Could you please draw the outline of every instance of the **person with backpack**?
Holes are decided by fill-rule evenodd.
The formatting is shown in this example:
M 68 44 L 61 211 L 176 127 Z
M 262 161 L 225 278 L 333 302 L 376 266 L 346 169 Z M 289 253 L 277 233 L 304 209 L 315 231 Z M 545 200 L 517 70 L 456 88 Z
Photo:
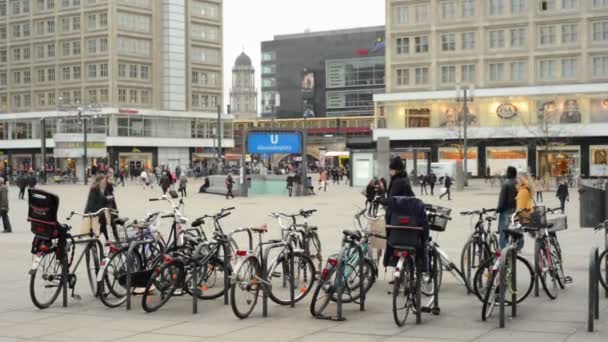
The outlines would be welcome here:
M 227 200 L 230 197 L 234 198 L 232 191 L 234 183 L 234 181 L 231 175 L 229 174 L 228 174 L 225 180 L 225 184 L 227 189 L 226 198 Z
M 403 161 L 398 155 L 391 162 L 389 166 L 389 173 L 391 177 L 390 182 L 388 189 L 388 197 L 401 196 L 409 196 L 414 197 L 415 195 L 412 189 L 406 172 Z
M 169 172 L 164 172 L 160 180 L 160 186 L 163 192 L 163 195 L 165 195 L 171 185 L 171 181 L 170 176 L 168 173 Z
M 375 178 L 371 180 L 370 180 L 364 192 L 364 194 L 366 198 L 365 206 L 368 210 L 368 215 L 372 215 L 373 210 L 374 206 L 374 200 L 376 196 L 376 189 L 378 180 Z
M 515 212 L 517 204 L 516 202 L 516 198 L 518 194 L 516 176 L 517 178 L 517 170 L 512 166 L 508 166 L 506 174 L 506 179 L 503 184 L 500 191 L 496 211 L 499 215 L 498 220 L 499 246 L 502 250 L 506 246 L 507 242 L 504 230 L 508 228 L 511 218 Z

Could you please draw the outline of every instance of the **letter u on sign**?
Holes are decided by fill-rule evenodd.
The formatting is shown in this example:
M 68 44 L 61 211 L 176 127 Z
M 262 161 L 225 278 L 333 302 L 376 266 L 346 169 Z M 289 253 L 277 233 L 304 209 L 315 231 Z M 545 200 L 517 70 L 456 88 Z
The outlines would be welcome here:
M 273 135 L 270 135 L 270 138 L 271 144 L 276 145 L 278 144 L 279 140 L 279 135 L 275 134 L 271 134 Z

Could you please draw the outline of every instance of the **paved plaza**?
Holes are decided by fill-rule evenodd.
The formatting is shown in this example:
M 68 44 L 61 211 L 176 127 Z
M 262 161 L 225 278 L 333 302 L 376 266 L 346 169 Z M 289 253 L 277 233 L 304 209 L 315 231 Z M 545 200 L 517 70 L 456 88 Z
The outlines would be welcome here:
M 191 297 L 174 298 L 156 313 L 148 314 L 141 309 L 139 296 L 134 298 L 133 311 L 127 312 L 125 308 L 109 309 L 91 295 L 85 275 L 80 276 L 76 292 L 82 295 L 82 301 L 70 299 L 68 308 L 61 307 L 60 300 L 47 310 L 37 310 L 30 301 L 28 290 L 31 261 L 30 246 L 32 238 L 26 218 L 26 201 L 17 201 L 17 190 L 10 188 L 10 213 L 14 234 L 0 234 L 0 342 L 29 340 L 42 341 L 242 341 L 346 341 L 353 342 L 376 341 L 552 341 L 608 341 L 608 298 L 600 301 L 601 318 L 594 333 L 586 333 L 588 260 L 590 247 L 603 245 L 603 237 L 589 229 L 579 229 L 578 194 L 572 189 L 572 199 L 568 204 L 569 230 L 559 234 L 564 253 L 566 272 L 574 278 L 574 282 L 561 291 L 557 300 L 551 302 L 542 291 L 539 298 L 530 297 L 519 306 L 519 317 L 507 320 L 506 329 L 499 329 L 496 312 L 486 323 L 481 321 L 481 303 L 472 295 L 468 296 L 450 275 L 445 273 L 440 302 L 442 311 L 440 316 L 423 315 L 422 325 L 414 325 L 411 318 L 403 329 L 394 324 L 391 311 L 391 296 L 387 294 L 390 273 L 381 268 L 378 281 L 368 296 L 365 312 L 360 312 L 358 305 L 344 304 L 345 322 L 322 321 L 312 318 L 309 312 L 311 294 L 294 308 L 282 307 L 269 301 L 269 317 L 263 319 L 261 301 L 248 320 L 239 320 L 234 316 L 230 307 L 223 305 L 223 300 L 200 301 L 198 315 L 191 314 Z M 353 214 L 365 202 L 360 189 L 332 185 L 325 194 L 304 198 L 272 197 L 241 198 L 227 200 L 220 196 L 195 194 L 198 184 L 191 181 L 184 214 L 192 219 L 230 205 L 237 206 L 234 214 L 225 219 L 224 228 L 227 232 L 237 227 L 270 224 L 270 236 L 278 236 L 278 226 L 267 214 L 273 211 L 294 212 L 302 208 L 315 208 L 320 211 L 311 218 L 310 223 L 318 225 L 325 257 L 339 248 L 342 229 L 353 227 Z M 437 197 L 423 196 L 425 201 L 451 207 L 454 213 L 446 231 L 435 238 L 454 260 L 459 260 L 461 249 L 471 230 L 471 221 L 456 214 L 462 210 L 496 206 L 498 188 L 493 188 L 481 181 L 474 181 L 466 192 L 454 192 L 452 201 L 439 201 Z M 150 203 L 146 199 L 160 196 L 160 189 L 146 190 L 133 184 L 117 188 L 116 196 L 122 216 L 138 218 L 151 211 L 169 208 L 160 202 Z M 43 187 L 61 196 L 60 217 L 64 217 L 72 210 L 83 210 L 88 190 L 82 185 L 53 185 Z M 555 207 L 558 203 L 553 193 L 545 193 L 547 206 Z M 533 242 L 527 238 L 524 254 L 530 261 Z

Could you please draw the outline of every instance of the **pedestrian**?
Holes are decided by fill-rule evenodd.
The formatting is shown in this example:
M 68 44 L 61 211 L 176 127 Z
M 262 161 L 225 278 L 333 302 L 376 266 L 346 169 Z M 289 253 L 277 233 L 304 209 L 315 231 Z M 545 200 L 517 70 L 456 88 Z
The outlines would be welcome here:
M 8 191 L 8 187 L 5 182 L 5 179 L 0 177 L 0 216 L 2 217 L 3 229 L 4 227 L 3 233 L 11 233 L 12 231 L 9 218 L 8 216 L 9 206 Z
M 229 174 L 228 174 L 225 180 L 225 184 L 227 189 L 226 198 L 227 200 L 230 197 L 234 198 L 233 192 L 232 191 L 234 183 L 234 181 L 231 175 Z
M 521 173 L 518 177 L 517 193 L 516 200 L 516 212 L 521 212 L 521 217 L 527 217 L 529 218 L 532 213 L 532 209 L 534 208 L 534 200 L 532 195 L 534 191 L 529 178 L 526 173 Z M 522 249 L 524 244 L 524 240 L 522 238 L 518 243 L 518 250 Z
M 179 190 L 181 194 L 182 197 L 187 197 L 187 189 L 186 191 L 187 183 L 188 181 L 186 176 L 185 175 L 181 175 L 179 182 Z
M 498 222 L 499 242 L 499 246 L 502 250 L 506 246 L 507 242 L 504 230 L 508 228 L 511 218 L 515 212 L 516 208 L 517 186 L 517 170 L 512 166 L 508 166 L 506 174 L 506 179 L 501 188 L 496 211 L 499 215 Z
M 420 175 L 418 178 L 418 179 L 420 186 L 420 195 L 424 195 L 422 194 L 428 195 L 427 184 L 427 179 L 425 175 Z
M 440 195 L 439 199 L 442 199 L 446 194 L 449 200 L 451 200 L 451 192 L 452 180 L 451 178 L 447 173 L 444 178 L 444 185 L 445 191 Z
M 140 177 L 142 184 L 144 188 L 144 190 L 149 183 L 148 176 L 148 175 L 145 169 L 146 168 L 142 169 L 141 174 L 140 172 Z
M 24 199 L 25 189 L 27 185 L 27 180 L 25 175 L 23 174 L 21 174 L 17 176 L 16 181 L 16 185 L 17 185 L 19 189 L 19 193 L 18 198 L 23 200 Z
M 389 197 L 402 196 L 415 197 L 405 170 L 404 164 L 402 159 L 398 155 L 390 162 L 389 167 L 389 173 L 391 177 L 390 184 L 388 188 L 387 196 Z
M 171 182 L 170 177 L 167 172 L 164 172 L 161 177 L 160 182 L 160 186 L 164 195 L 166 195 L 166 194 L 168 190 L 171 185 Z
M 203 185 L 199 188 L 199 193 L 206 193 L 208 188 L 210 187 L 210 181 L 208 177 L 209 176 L 205 176 Z
M 368 211 L 368 215 L 372 215 L 374 204 L 374 200 L 376 197 L 378 180 L 375 178 L 371 180 L 370 181 L 365 190 L 364 194 L 366 198 L 365 207 L 366 207 Z
M 288 191 L 289 197 L 292 197 L 294 182 L 293 176 L 290 174 L 288 174 L 286 181 L 286 186 Z
M 491 171 L 490 166 L 487 166 L 486 168 L 485 179 L 486 184 L 490 179 L 491 175 Z
M 121 184 L 122 184 L 123 188 L 125 185 L 125 169 L 123 168 L 121 168 L 118 173 L 119 175 L 119 183 L 118 181 L 117 186 Z
M 106 188 L 104 194 L 106 198 L 106 206 L 117 211 L 118 211 L 114 192 L 115 188 L 114 179 L 109 173 L 106 177 L 106 181 L 107 183 Z M 106 221 L 110 224 L 114 238 L 118 240 L 118 234 L 117 230 L 116 225 L 113 221 L 118 217 L 114 214 L 106 213 L 105 218 L 106 216 Z M 107 236 L 107 228 L 105 234 Z
M 30 189 L 34 189 L 36 187 L 37 183 L 37 179 L 33 171 L 31 169 L 27 178 L 27 185 Z
M 431 171 L 431 172 L 429 176 L 429 181 L 428 181 L 430 188 L 432 197 L 434 194 L 434 188 L 437 181 L 437 178 L 435 174 Z
M 324 192 L 326 192 L 327 186 L 327 181 L 328 175 L 326 170 L 323 170 L 320 175 L 320 183 L 319 190 L 320 192 L 322 188 Z
M 565 201 L 569 201 L 569 197 L 568 184 L 566 180 L 562 180 L 559 185 L 556 193 L 556 197 L 558 198 L 560 202 L 560 206 L 562 214 L 565 214 Z
M 94 213 L 108 206 L 106 195 L 107 185 L 107 180 L 105 175 L 97 175 L 90 189 L 84 212 L 86 214 Z M 104 236 L 107 241 L 108 239 L 105 213 L 101 213 L 98 217 L 100 231 Z M 93 219 L 89 219 L 91 224 L 87 228 L 96 235 L 100 233 L 94 231 L 95 224 L 93 224 Z M 80 232 L 84 234 L 85 232 Z
M 312 183 L 312 177 L 310 176 L 308 176 L 306 182 L 306 187 L 310 193 L 310 194 L 315 195 L 316 195 L 314 191 L 314 187 Z
M 543 191 L 544 187 L 543 182 L 540 178 L 536 177 L 534 183 L 534 188 L 536 192 L 536 201 L 542 203 L 543 201 Z

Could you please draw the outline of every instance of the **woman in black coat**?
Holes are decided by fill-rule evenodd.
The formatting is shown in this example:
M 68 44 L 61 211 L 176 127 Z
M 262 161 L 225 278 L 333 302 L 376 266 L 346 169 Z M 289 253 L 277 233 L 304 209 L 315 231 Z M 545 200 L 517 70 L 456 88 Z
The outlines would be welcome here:
M 108 206 L 106 194 L 107 186 L 107 181 L 106 176 L 102 175 L 98 175 L 95 179 L 95 181 L 90 189 L 84 213 L 87 214 L 94 213 Z M 103 233 L 104 237 L 108 240 L 107 228 L 106 227 L 107 222 L 106 221 L 105 214 L 101 213 L 99 216 L 100 232 Z

